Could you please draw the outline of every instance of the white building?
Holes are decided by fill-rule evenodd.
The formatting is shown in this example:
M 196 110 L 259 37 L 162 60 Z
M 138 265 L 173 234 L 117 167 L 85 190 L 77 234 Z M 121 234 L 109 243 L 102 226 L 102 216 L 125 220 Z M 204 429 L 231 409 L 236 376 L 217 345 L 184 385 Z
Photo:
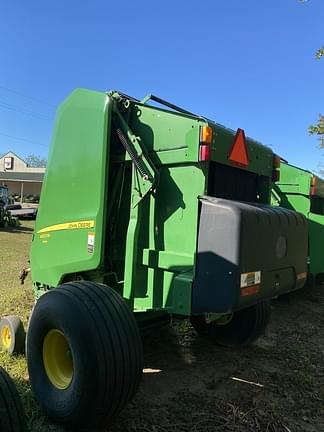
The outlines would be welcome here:
M 46 168 L 35 168 L 29 167 L 27 163 L 13 152 L 9 151 L 8 153 L 0 157 L 0 185 L 6 185 L 9 189 L 9 195 L 18 195 L 20 198 L 21 203 L 24 196 L 31 195 L 40 196 L 41 190 L 45 169 Z

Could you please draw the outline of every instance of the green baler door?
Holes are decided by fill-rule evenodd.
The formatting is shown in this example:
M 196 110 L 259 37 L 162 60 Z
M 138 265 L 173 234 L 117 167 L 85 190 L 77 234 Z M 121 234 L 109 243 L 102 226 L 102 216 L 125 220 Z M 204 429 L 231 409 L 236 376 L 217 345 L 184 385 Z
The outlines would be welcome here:
M 32 281 L 51 286 L 57 286 L 66 274 L 73 274 L 98 268 L 102 262 L 103 254 L 105 204 L 107 193 L 108 158 L 109 136 L 108 132 L 111 116 L 111 104 L 107 94 L 81 89 L 77 89 L 66 99 L 59 109 L 42 191 L 31 252 Z

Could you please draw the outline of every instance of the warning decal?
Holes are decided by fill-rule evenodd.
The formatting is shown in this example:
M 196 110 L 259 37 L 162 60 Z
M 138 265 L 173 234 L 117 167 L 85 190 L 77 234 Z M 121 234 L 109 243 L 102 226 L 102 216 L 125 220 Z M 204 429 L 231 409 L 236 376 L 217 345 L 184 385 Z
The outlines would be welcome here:
M 241 276 L 240 286 L 241 288 L 248 287 L 255 285 L 260 284 L 261 280 L 261 271 L 258 271 L 254 272 L 242 273 Z
M 91 253 L 91 255 L 94 251 L 95 237 L 95 233 L 91 232 L 88 233 L 88 238 L 87 247 L 88 253 Z

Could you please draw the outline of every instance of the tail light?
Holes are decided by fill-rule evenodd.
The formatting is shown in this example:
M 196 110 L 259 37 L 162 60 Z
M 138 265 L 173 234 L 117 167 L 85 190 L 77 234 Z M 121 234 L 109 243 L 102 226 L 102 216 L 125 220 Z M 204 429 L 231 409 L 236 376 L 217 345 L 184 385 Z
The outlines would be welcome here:
M 316 176 L 312 176 L 310 186 L 310 195 L 312 196 L 316 195 L 317 191 L 317 178 Z
M 278 182 L 280 179 L 280 166 L 281 160 L 280 156 L 276 155 L 273 158 L 273 162 L 272 177 L 272 181 L 274 182 Z
M 211 153 L 212 133 L 213 132 L 211 127 L 209 126 L 201 126 L 200 131 L 199 161 L 209 161 L 210 159 Z

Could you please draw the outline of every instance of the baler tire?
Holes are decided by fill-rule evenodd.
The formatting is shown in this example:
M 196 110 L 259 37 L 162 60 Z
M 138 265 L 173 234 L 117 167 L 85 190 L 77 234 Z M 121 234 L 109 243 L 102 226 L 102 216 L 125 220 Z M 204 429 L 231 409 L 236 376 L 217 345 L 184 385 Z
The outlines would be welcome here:
M 0 431 L 7 432 L 27 432 L 27 428 L 26 419 L 23 407 L 21 400 L 14 383 L 10 377 L 5 370 L 0 367 Z
M 206 323 L 204 315 L 193 315 L 191 318 L 191 323 L 199 335 L 219 345 L 230 347 L 241 347 L 249 345 L 256 341 L 259 337 L 263 335 L 270 320 L 271 310 L 270 301 L 263 301 L 254 305 L 236 312 L 233 314 L 233 318 L 225 325 L 220 325 L 215 322 Z
M 23 324 L 21 320 L 18 316 L 12 316 L 3 317 L 0 321 L 0 346 L 1 350 L 8 352 L 10 354 L 24 354 L 25 350 L 25 343 L 26 335 Z
M 54 421 L 65 424 L 76 430 L 87 428 L 92 429 L 106 427 L 134 395 L 138 387 L 142 375 L 143 363 L 142 341 L 134 316 L 124 300 L 116 291 L 104 285 L 86 281 L 66 283 L 40 297 L 34 308 L 27 335 L 27 361 L 31 386 L 34 394 L 41 406 Z

